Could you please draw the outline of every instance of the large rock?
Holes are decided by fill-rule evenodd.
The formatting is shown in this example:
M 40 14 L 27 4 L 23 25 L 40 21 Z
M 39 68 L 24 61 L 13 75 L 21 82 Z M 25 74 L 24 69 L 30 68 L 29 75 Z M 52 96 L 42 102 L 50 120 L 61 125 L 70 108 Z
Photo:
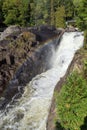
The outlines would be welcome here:
M 36 35 L 36 40 L 40 42 L 43 42 L 49 39 L 51 39 L 59 35 L 60 35 L 61 31 L 56 29 L 54 26 L 43 25 L 41 26 L 30 29 L 32 30 L 30 31 Z
M 15 25 L 11 26 L 10 26 L 5 30 L 3 30 L 5 31 L 1 33 L 0 40 L 6 39 L 5 38 L 13 33 L 16 33 L 21 31 L 21 28 L 19 26 Z
M 67 26 L 66 30 L 64 31 L 68 32 L 72 32 L 79 31 L 77 30 L 79 29 L 72 26 Z
M 26 41 L 32 41 L 32 42 L 36 41 L 36 35 L 28 31 L 25 31 L 18 36 L 20 37 Z

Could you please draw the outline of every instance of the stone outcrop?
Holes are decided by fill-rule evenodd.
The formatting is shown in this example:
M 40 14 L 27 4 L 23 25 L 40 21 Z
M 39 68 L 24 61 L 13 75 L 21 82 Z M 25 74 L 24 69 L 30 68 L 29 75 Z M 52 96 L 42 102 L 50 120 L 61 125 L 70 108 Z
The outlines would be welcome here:
M 15 26 L 10 26 L 5 30 L 3 30 L 5 31 L 1 33 L 0 40 L 4 40 L 7 36 L 9 36 L 14 33 L 15 33 L 19 32 L 18 33 L 22 30 L 21 29 L 19 26 L 13 25 Z
M 68 27 L 64 30 L 67 32 L 74 32 L 79 30 L 79 29 L 72 26 L 66 26 Z

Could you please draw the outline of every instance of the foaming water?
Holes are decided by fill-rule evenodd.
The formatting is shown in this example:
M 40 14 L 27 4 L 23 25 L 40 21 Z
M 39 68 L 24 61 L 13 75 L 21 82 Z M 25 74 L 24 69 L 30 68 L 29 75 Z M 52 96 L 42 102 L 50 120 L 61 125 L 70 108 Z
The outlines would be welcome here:
M 52 64 L 52 68 L 45 72 L 33 78 L 31 82 L 28 83 L 25 89 L 25 91 L 22 97 L 15 103 L 13 107 L 8 109 L 8 113 L 6 109 L 5 112 L 1 113 L 0 116 L 0 130 L 46 130 L 46 123 L 48 115 L 54 90 L 55 86 L 60 79 L 60 78 L 64 76 L 67 70 L 67 69 L 71 62 L 73 58 L 76 51 L 83 46 L 83 42 L 84 38 L 80 32 L 73 32 L 71 33 L 65 33 L 63 36 L 59 46 L 56 50 L 56 54 L 55 52 L 54 55 L 51 60 L 53 61 Z

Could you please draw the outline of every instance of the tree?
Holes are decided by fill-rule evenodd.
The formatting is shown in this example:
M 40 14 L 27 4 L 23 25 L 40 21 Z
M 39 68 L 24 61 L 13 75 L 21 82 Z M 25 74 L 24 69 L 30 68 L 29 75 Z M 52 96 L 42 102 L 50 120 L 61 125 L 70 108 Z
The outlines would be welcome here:
M 36 1 L 35 2 L 35 10 L 34 14 L 35 20 L 35 25 L 39 25 L 44 23 L 44 17 L 43 19 L 44 13 L 44 1 L 38 0 Z
M 74 73 L 70 74 L 66 81 L 57 97 L 56 101 L 57 105 L 56 104 L 57 108 L 57 114 L 58 120 L 65 129 L 74 130 L 80 130 L 81 125 L 85 124 L 84 123 L 84 119 L 87 115 L 87 81 L 84 79 L 85 78 L 76 72 L 72 72 Z
M 55 23 L 55 19 L 54 6 L 54 0 L 51 0 L 51 25 L 54 25 Z
M 30 0 L 30 4 L 29 2 L 30 6 L 30 26 L 34 26 L 36 21 L 35 20 L 35 15 L 36 11 L 35 13 L 36 4 L 34 0 Z
M 56 5 L 58 5 L 58 7 L 64 6 L 65 10 L 65 16 L 66 20 L 72 19 L 73 18 L 74 10 L 73 0 L 57 0 Z
M 73 19 L 74 13 L 74 9 L 73 0 L 65 0 L 65 5 L 64 3 L 65 7 L 65 11 L 66 19 L 67 20 Z
M 60 6 L 62 7 L 58 7 L 56 12 L 55 13 L 55 23 L 56 27 L 60 27 L 64 28 L 65 26 L 65 10 L 64 6 Z
M 45 24 L 48 23 L 48 17 L 49 17 L 48 9 L 49 10 L 49 2 L 48 2 L 49 0 L 43 0 L 43 1 L 41 0 L 34 1 L 35 4 L 34 13 L 33 14 L 34 14 L 34 18 L 35 18 L 35 25 L 41 25 L 41 24 Z M 33 11 L 32 12 L 33 12 Z
M 87 0 L 82 0 L 80 3 L 79 8 L 78 6 L 78 10 L 77 23 L 78 27 L 82 30 L 87 30 Z
M 4 18 L 2 10 L 2 8 L 4 0 L 0 0 L 0 25 L 2 28 L 3 24 Z
M 78 8 L 80 4 L 82 1 L 82 0 L 77 1 L 79 0 L 73 0 L 73 3 L 76 8 Z
M 30 10 L 29 1 L 27 0 L 15 0 L 9 1 L 11 0 L 5 0 L 3 4 L 3 9 L 2 7 L 3 11 L 5 20 L 4 22 L 6 25 L 15 24 L 23 25 L 23 26 L 28 24 L 30 19 Z
M 21 5 L 20 3 L 19 10 L 20 14 L 19 19 L 21 25 L 27 26 L 31 24 L 30 22 L 31 12 L 30 1 L 28 0 L 21 0 Z

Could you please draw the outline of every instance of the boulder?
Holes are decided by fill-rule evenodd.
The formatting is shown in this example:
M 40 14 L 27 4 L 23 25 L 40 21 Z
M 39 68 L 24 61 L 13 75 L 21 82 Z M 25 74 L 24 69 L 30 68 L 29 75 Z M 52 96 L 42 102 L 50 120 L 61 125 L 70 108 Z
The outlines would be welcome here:
M 20 27 L 16 25 L 11 25 L 13 26 L 10 26 L 4 30 L 5 31 L 1 33 L 0 40 L 2 40 L 6 38 L 6 37 L 11 35 L 12 33 L 16 33 L 21 31 L 21 28 Z
M 66 30 L 64 31 L 69 32 L 73 32 L 78 31 L 72 26 L 67 26 Z
M 18 36 L 21 37 L 22 37 L 24 41 L 33 41 L 31 42 L 36 41 L 36 35 L 28 31 L 25 31 Z

